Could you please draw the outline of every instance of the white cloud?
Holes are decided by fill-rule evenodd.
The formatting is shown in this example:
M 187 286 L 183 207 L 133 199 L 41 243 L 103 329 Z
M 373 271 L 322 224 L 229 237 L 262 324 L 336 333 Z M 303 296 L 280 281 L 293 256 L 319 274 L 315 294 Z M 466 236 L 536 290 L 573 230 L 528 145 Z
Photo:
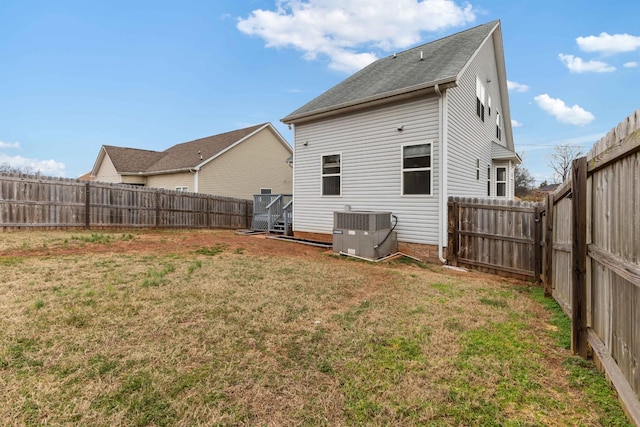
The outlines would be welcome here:
M 20 144 L 19 142 L 9 143 L 1 141 L 0 142 L 0 149 L 5 148 L 11 148 L 18 149 L 20 148 Z
M 624 67 L 627 68 L 634 68 L 638 67 L 638 62 L 636 61 L 631 61 L 623 64 Z
M 511 122 L 513 128 L 518 128 L 523 126 L 523 124 L 514 119 L 512 119 Z
M 397 0 L 393 2 L 386 0 L 279 0 L 276 11 L 257 9 L 246 18 L 238 20 L 237 28 L 246 34 L 258 36 L 264 39 L 267 47 L 282 48 L 294 48 L 303 52 L 306 59 L 313 60 L 320 56 L 329 57 L 331 68 L 346 72 L 356 71 L 377 59 L 376 50 L 389 51 L 408 47 L 423 41 L 422 33 L 439 31 L 473 22 L 476 18 L 474 9 L 468 2 L 458 6 L 455 0 Z
M 579 126 L 583 126 L 592 122 L 596 118 L 593 114 L 576 105 L 568 107 L 563 100 L 551 98 L 548 94 L 542 94 L 533 98 L 539 107 L 548 113 L 554 116 L 558 121 Z
M 631 52 L 640 49 L 640 37 L 634 36 L 627 34 L 617 34 L 611 35 L 603 31 L 599 36 L 594 36 L 580 37 L 576 38 L 576 42 L 581 50 L 587 52 L 598 52 L 604 54 L 613 54 L 625 52 Z
M 571 55 L 559 54 L 559 58 L 568 68 L 572 72 L 578 73 L 589 72 L 598 72 L 596 73 L 612 72 L 616 70 L 616 68 L 604 62 L 600 61 L 590 60 L 592 61 L 584 61 L 582 58 Z
M 0 153 L 0 165 L 6 164 L 13 168 L 20 169 L 26 168 L 35 172 L 39 172 L 43 175 L 50 176 L 64 177 L 65 175 L 66 166 L 62 163 L 51 159 L 49 160 L 43 160 L 26 158 L 19 156 L 10 156 Z
M 526 92 L 529 90 L 529 86 L 515 82 L 507 80 L 507 84 L 508 90 L 511 90 L 515 92 Z

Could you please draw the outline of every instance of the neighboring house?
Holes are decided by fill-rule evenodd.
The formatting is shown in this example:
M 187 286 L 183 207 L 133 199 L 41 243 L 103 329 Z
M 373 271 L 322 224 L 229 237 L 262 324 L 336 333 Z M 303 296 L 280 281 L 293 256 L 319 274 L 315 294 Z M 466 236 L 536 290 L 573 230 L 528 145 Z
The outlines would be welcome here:
M 500 21 L 494 21 L 376 61 L 282 119 L 284 123 L 295 126 L 294 159 L 294 199 L 293 230 L 295 235 L 321 238 L 332 233 L 333 211 L 351 210 L 390 211 L 398 217 L 397 230 L 400 249 L 431 258 L 438 254 L 441 260 L 447 241 L 447 201 L 449 196 L 462 196 L 512 199 L 514 194 L 514 166 L 521 162 L 514 149 Z
M 269 193 L 292 193 L 292 171 L 290 158 L 293 149 L 270 123 L 266 123 L 176 145 L 161 152 L 103 145 L 91 173 L 96 181 L 131 184 L 189 192 L 204 193 L 252 200 L 254 194 Z

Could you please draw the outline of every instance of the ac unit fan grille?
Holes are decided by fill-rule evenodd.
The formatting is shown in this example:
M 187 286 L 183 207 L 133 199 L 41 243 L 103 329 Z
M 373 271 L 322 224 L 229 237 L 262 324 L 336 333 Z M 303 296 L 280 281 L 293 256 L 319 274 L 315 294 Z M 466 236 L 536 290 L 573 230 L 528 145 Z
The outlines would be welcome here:
M 337 229 L 357 230 L 366 231 L 376 231 L 391 228 L 391 223 L 390 212 L 335 212 L 335 221 L 334 228 Z

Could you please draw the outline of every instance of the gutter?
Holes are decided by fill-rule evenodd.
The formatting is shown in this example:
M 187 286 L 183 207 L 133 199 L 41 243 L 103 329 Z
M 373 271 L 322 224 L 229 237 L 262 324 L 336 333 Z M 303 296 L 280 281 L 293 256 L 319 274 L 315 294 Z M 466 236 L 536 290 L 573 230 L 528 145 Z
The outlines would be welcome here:
M 439 202 L 440 208 L 438 224 L 438 258 L 444 265 L 448 262 L 444 257 L 444 247 L 445 243 L 443 241 L 446 236 L 445 227 L 447 224 L 447 199 L 448 176 L 447 141 L 448 136 L 447 125 L 447 109 L 446 88 L 442 90 L 438 84 L 435 84 L 434 89 L 439 99 L 438 108 L 439 106 L 439 115 L 438 119 L 439 125 L 439 140 L 440 144 L 439 163 Z
M 429 82 L 371 96 L 324 108 L 285 117 L 280 121 L 286 124 L 296 124 L 357 110 L 373 107 L 389 103 L 421 96 L 431 93 L 438 87 L 444 89 L 457 86 L 457 80 L 455 76 L 439 80 L 435 82 Z

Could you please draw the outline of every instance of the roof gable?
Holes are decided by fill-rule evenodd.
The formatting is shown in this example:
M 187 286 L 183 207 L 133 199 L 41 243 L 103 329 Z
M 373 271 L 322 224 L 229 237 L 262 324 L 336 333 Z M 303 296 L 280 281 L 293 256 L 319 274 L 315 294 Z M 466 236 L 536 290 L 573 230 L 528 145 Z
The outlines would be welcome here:
M 175 145 L 162 152 L 104 145 L 101 150 L 91 173 L 96 174 L 105 157 L 109 157 L 114 167 L 119 174 L 130 174 L 143 175 L 168 173 L 195 169 L 210 161 L 263 129 L 269 129 L 283 145 L 292 153 L 292 148 L 269 122 L 191 141 Z
M 485 40 L 500 23 L 496 20 L 408 50 L 377 60 L 282 119 L 286 124 L 297 119 L 366 102 L 433 86 L 437 83 L 454 82 L 458 76 Z

